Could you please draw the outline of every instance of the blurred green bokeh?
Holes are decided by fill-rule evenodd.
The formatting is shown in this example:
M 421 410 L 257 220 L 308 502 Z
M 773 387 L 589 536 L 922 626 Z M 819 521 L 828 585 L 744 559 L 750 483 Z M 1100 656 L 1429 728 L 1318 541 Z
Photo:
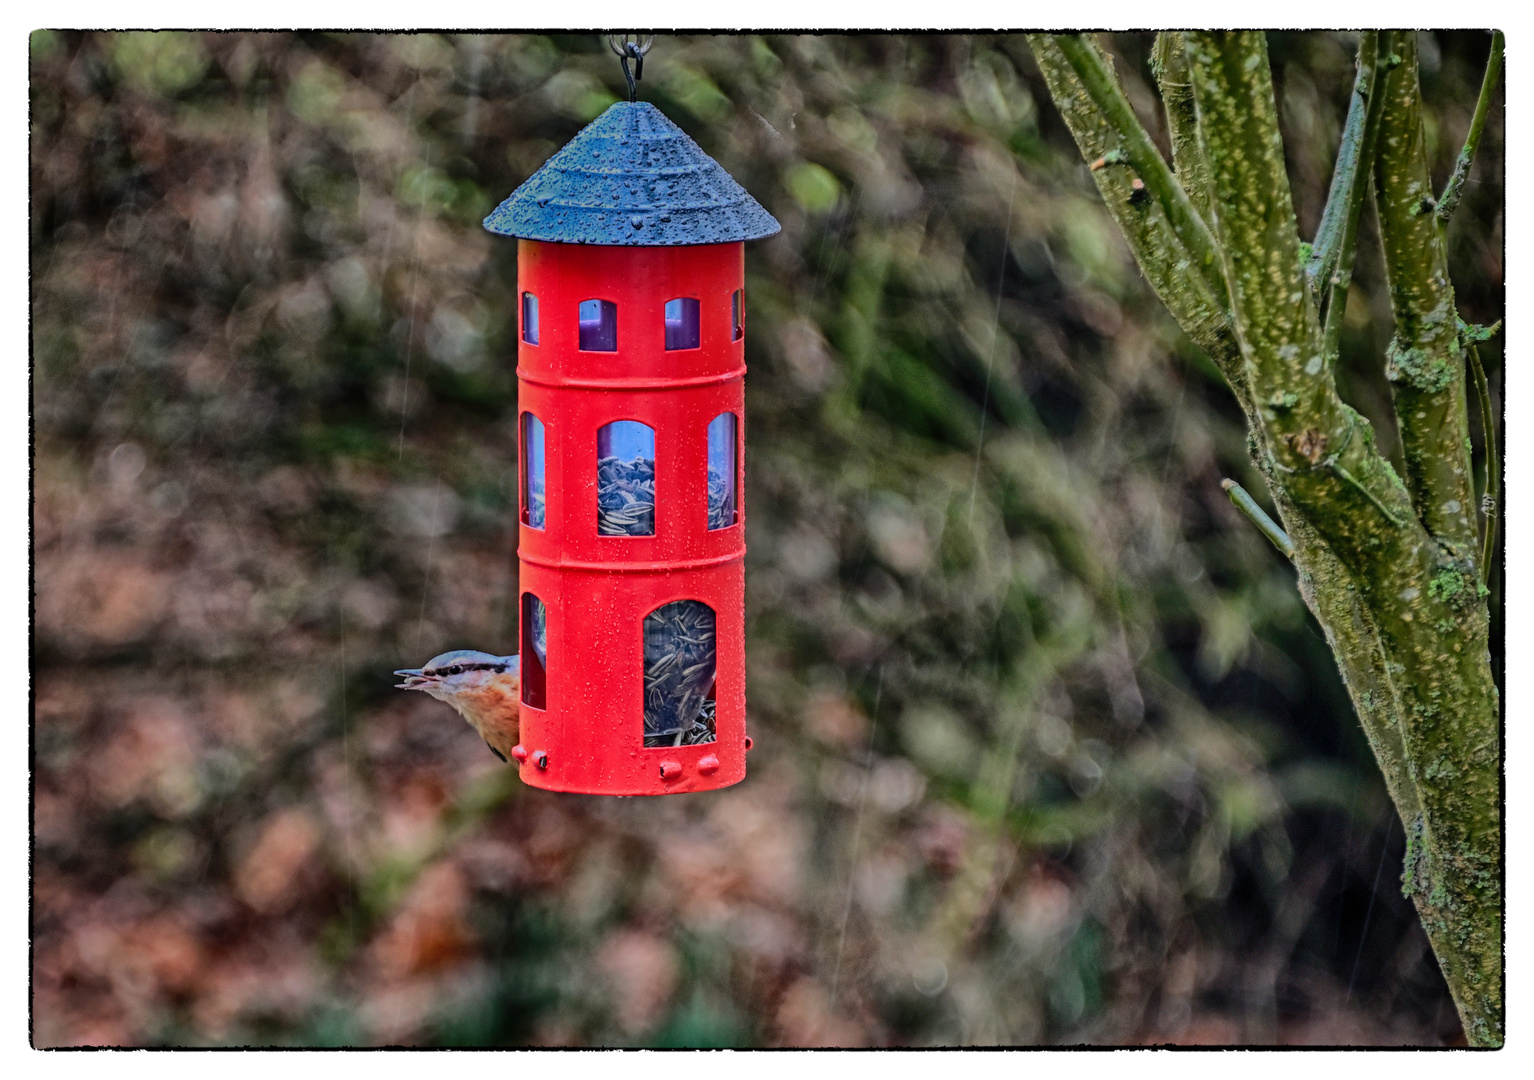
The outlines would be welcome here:
M 661 36 L 639 87 L 782 221 L 782 234 L 747 247 L 747 607 L 750 776 L 728 792 L 644 801 L 556 795 L 525 789 L 444 706 L 391 690 L 390 670 L 459 646 L 504 652 L 515 645 L 515 243 L 485 234 L 478 220 L 625 89 L 618 66 L 598 36 L 38 33 L 30 38 L 36 599 L 33 1018 L 35 1045 L 996 1045 L 1085 1042 L 1434 1043 L 1459 1038 L 1454 1012 L 1414 914 L 1395 886 L 1403 841 L 1320 634 L 1298 599 L 1291 568 L 1225 501 L 1222 476 L 1261 492 L 1229 391 L 1144 287 L 1018 36 Z M 1270 47 L 1302 229 L 1318 220 L 1352 76 L 1349 35 L 1273 34 Z M 1464 318 L 1489 324 L 1502 308 L 1502 125 L 1495 110 L 1452 232 L 1452 270 Z M 1369 221 L 1344 340 L 1343 388 L 1395 455 L 1380 367 L 1389 308 Z M 1488 39 L 1449 32 L 1422 38 L 1429 146 L 1440 183 L 1467 127 Z M 1150 123 L 1149 35 L 1112 35 L 1132 101 Z M 1501 387 L 1500 344 L 1483 350 Z

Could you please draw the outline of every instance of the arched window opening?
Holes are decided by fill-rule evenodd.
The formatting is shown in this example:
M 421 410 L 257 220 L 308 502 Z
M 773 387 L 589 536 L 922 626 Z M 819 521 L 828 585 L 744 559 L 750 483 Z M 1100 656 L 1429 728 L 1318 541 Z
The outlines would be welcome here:
M 699 301 L 692 298 L 678 298 L 666 302 L 664 310 L 665 334 L 665 350 L 695 349 L 699 347 L 700 340 Z
M 522 599 L 520 646 L 521 690 L 522 703 L 541 710 L 547 708 L 547 618 L 545 604 L 533 593 L 524 593 Z
M 598 534 L 602 536 L 649 536 L 655 534 L 655 435 L 653 429 L 638 421 L 621 420 L 612 422 L 599 429 L 597 443 L 597 518 Z
M 743 296 L 743 290 L 735 290 L 731 297 L 732 341 L 740 340 L 743 336 L 744 315 Z
M 707 431 L 708 450 L 707 469 L 707 525 L 709 532 L 732 527 L 738 521 L 736 492 L 737 474 L 737 417 L 733 412 L 721 413 L 709 423 Z
M 696 600 L 683 600 L 664 605 L 645 617 L 643 626 L 644 692 L 643 747 L 672 747 L 716 742 L 715 703 L 716 666 L 715 613 L 708 605 Z
M 579 317 L 579 349 L 583 351 L 616 351 L 616 304 L 608 300 L 592 299 L 580 302 L 578 311 Z
M 542 422 L 534 413 L 524 412 L 522 416 L 522 433 L 521 448 L 523 504 L 521 508 L 523 522 L 535 529 L 544 529 L 546 522 L 545 453 L 545 430 Z
M 538 300 L 536 295 L 525 291 L 522 295 L 522 341 L 532 345 L 539 345 Z

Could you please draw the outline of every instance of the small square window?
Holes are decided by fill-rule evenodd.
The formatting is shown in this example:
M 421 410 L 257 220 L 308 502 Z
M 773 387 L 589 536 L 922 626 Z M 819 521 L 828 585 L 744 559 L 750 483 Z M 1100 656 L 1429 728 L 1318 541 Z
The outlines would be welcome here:
M 665 325 L 665 348 L 669 350 L 694 349 L 699 347 L 700 338 L 699 315 L 699 301 L 691 298 L 678 298 L 667 302 L 664 309 Z
M 581 301 L 579 308 L 579 349 L 583 351 L 616 351 L 616 306 L 613 302 L 597 299 Z
M 731 302 L 732 334 L 732 341 L 740 340 L 743 336 L 744 311 L 743 302 L 743 290 L 735 290 L 732 295 Z
M 538 299 L 533 293 L 523 292 L 522 297 L 522 341 L 532 345 L 539 345 Z

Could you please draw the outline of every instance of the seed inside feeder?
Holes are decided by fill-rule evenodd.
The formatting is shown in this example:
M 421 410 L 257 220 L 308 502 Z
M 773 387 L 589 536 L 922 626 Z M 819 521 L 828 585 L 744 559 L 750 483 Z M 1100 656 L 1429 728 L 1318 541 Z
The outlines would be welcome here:
M 597 511 L 599 536 L 649 536 L 655 534 L 655 442 L 653 429 L 637 421 L 620 420 L 604 425 L 597 433 Z
M 707 605 L 692 599 L 665 604 L 644 619 L 644 747 L 671 747 L 715 742 L 715 702 L 712 697 L 716 677 L 715 612 Z
M 640 457 L 628 462 L 612 455 L 598 460 L 598 532 L 604 536 L 649 536 L 655 533 L 654 459 Z
M 727 528 L 736 523 L 736 508 L 735 489 L 737 418 L 733 412 L 719 414 L 708 426 L 707 488 L 708 512 L 707 527 L 710 531 Z
M 521 457 L 523 466 L 523 487 L 527 513 L 526 519 L 529 526 L 536 529 L 544 529 L 546 525 L 545 498 L 545 429 L 541 420 L 531 412 L 523 414 L 523 444 Z
M 530 595 L 532 623 L 531 632 L 533 650 L 542 666 L 547 667 L 547 615 L 545 606 L 542 601 L 535 596 Z
M 733 493 L 725 476 L 711 467 L 708 471 L 708 519 L 707 528 L 711 531 L 726 528 L 734 524 L 734 506 Z

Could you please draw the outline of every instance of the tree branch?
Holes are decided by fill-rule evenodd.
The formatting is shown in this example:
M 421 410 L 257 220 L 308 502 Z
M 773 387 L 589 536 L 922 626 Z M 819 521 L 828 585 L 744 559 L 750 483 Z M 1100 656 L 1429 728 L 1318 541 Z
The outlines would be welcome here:
M 1393 683 L 1379 625 L 1363 603 L 1360 582 L 1299 509 L 1283 482 L 1268 444 L 1269 436 L 1248 378 L 1247 365 L 1227 315 L 1217 309 L 1161 208 L 1152 202 L 1133 202 L 1131 181 L 1122 168 L 1103 167 L 1091 174 L 1149 283 L 1191 339 L 1209 355 L 1229 381 L 1248 421 L 1254 464 L 1265 479 L 1296 552 L 1294 558 L 1302 594 L 1328 636 L 1395 805 L 1405 817 L 1419 813 L 1419 804 L 1399 732 L 1403 705 Z M 1028 39 L 1052 96 L 1086 161 L 1098 161 L 1117 151 L 1126 141 L 1091 100 L 1053 35 L 1035 34 Z M 1281 408 L 1290 400 L 1279 391 L 1270 406 Z M 1207 160 L 1201 140 L 1193 147 L 1200 162 Z M 1363 513 L 1376 513 L 1365 499 Z
M 1503 1032 L 1501 983 L 1500 792 L 1495 691 L 1486 650 L 1487 615 L 1470 562 L 1451 558 L 1418 522 L 1405 487 L 1375 449 L 1369 422 L 1341 402 L 1323 358 L 1321 334 L 1300 257 L 1264 38 L 1260 33 L 1191 33 L 1185 34 L 1235 328 L 1280 486 L 1306 522 L 1349 572 L 1344 578 L 1318 579 L 1311 570 L 1309 542 L 1293 526 L 1302 589 L 1339 655 L 1352 652 L 1348 674 L 1376 679 L 1387 698 L 1383 716 L 1373 715 L 1378 702 L 1348 683 L 1412 841 L 1404 878 L 1474 1045 L 1500 1045 Z M 1415 68 L 1405 36 L 1404 61 L 1385 84 L 1409 69 L 1409 90 L 1386 102 L 1377 173 L 1384 174 L 1390 111 L 1416 101 Z M 1454 329 L 1452 302 L 1443 315 Z
M 1093 103 L 1124 140 L 1122 150 L 1152 196 L 1165 212 L 1182 245 L 1191 256 L 1196 269 L 1221 307 L 1225 307 L 1225 284 L 1221 278 L 1213 236 L 1136 117 L 1105 57 L 1085 35 L 1065 34 L 1055 36 L 1060 49 Z
M 1467 563 L 1475 557 L 1478 537 L 1469 451 L 1465 379 L 1453 293 L 1448 277 L 1444 238 L 1434 216 L 1418 85 L 1416 35 L 1409 32 L 1396 35 L 1393 51 L 1402 61 L 1388 72 L 1381 85 L 1383 104 L 1375 172 L 1377 207 L 1395 324 L 1394 336 L 1387 351 L 1387 369 L 1399 421 L 1405 467 L 1405 480 L 1416 514 L 1430 534 Z
M 1227 316 L 1219 305 L 1159 203 L 1136 199 L 1131 178 L 1123 168 L 1101 167 L 1091 173 L 1105 204 L 1127 241 L 1147 281 L 1187 335 L 1209 356 L 1229 381 L 1244 409 L 1252 407 L 1240 351 Z M 1057 35 L 1034 34 L 1027 37 L 1054 100 L 1086 161 L 1100 161 L 1121 150 L 1130 137 L 1113 124 L 1096 104 L 1062 51 Z
M 1399 722 L 1403 706 L 1393 684 L 1378 623 L 1362 603 L 1360 582 L 1302 513 L 1281 481 L 1238 340 L 1226 314 L 1216 308 L 1159 205 L 1133 202 L 1131 184 L 1123 169 L 1106 167 L 1091 172 L 1107 206 L 1125 236 L 1146 279 L 1191 339 L 1211 357 L 1230 383 L 1248 420 L 1254 463 L 1266 481 L 1294 548 L 1301 592 L 1327 634 L 1392 797 L 1404 816 L 1417 814 L 1419 804 L 1401 740 Z M 1028 38 L 1052 96 L 1086 161 L 1100 161 L 1126 142 L 1092 101 L 1052 35 L 1035 34 Z M 1279 391 L 1272 404 L 1281 409 L 1288 399 Z M 1192 148 L 1203 162 L 1205 149 L 1200 141 Z M 1363 513 L 1376 513 L 1365 499 Z
M 1369 422 L 1341 402 L 1324 361 L 1321 330 L 1300 263 L 1297 232 L 1262 34 L 1191 34 L 1186 35 L 1198 106 L 1232 314 L 1267 443 L 1285 488 L 1340 558 L 1360 569 L 1372 561 L 1378 544 L 1395 542 L 1378 536 L 1378 506 L 1398 522 L 1411 520 L 1411 505 L 1387 463 L 1374 450 Z
M 1502 31 L 1493 31 L 1492 44 L 1475 110 L 1465 143 L 1457 159 L 1455 168 L 1438 202 L 1437 215 L 1440 222 L 1446 225 L 1460 201 L 1463 186 L 1474 160 L 1502 63 L 1505 39 Z
M 1380 34 L 1374 31 L 1364 31 L 1360 36 L 1355 82 L 1335 163 L 1327 199 L 1305 269 L 1313 289 L 1319 292 L 1331 275 L 1341 251 L 1346 250 L 1344 235 L 1351 210 L 1359 194 L 1358 176 L 1369 172 L 1364 160 L 1369 115 L 1376 96 L 1372 92 L 1376 84 L 1375 72 Z
M 1174 134 L 1174 160 L 1187 183 L 1203 162 L 1208 204 L 1197 209 L 1217 237 L 1221 288 L 1208 287 L 1185 230 L 1176 228 L 1177 200 L 1146 199 L 1121 163 L 1130 162 L 1151 190 L 1149 172 L 1165 168 L 1094 47 L 1084 40 L 1035 35 L 1030 39 L 1054 98 L 1087 160 L 1097 162 L 1093 176 L 1150 283 L 1193 339 L 1225 372 L 1249 421 L 1254 462 L 1268 484 L 1293 547 L 1299 588 L 1326 635 L 1411 843 L 1404 877 L 1474 1045 L 1501 1045 L 1500 792 L 1496 693 L 1487 652 L 1488 616 L 1471 560 L 1459 559 L 1424 527 L 1406 487 L 1375 448 L 1370 423 L 1340 400 L 1299 248 L 1264 39 L 1260 34 L 1186 33 L 1182 39 L 1196 105 L 1197 157 L 1178 156 L 1193 145 Z M 1356 247 L 1347 225 L 1367 168 L 1368 108 L 1355 164 L 1336 215 L 1338 261 L 1324 279 L 1348 276 L 1341 254 Z M 1374 99 L 1385 101 L 1380 63 L 1408 64 L 1377 48 Z M 1379 113 L 1374 173 L 1384 172 L 1385 112 Z M 1168 125 L 1187 122 L 1185 103 L 1172 102 Z M 1175 91 L 1168 64 L 1159 62 L 1158 78 Z M 1328 312 L 1340 319 L 1345 290 Z M 1414 63 L 1406 98 L 1417 94 Z M 1430 203 L 1416 215 L 1431 227 Z M 1157 51 L 1168 60 L 1166 38 Z
M 1175 174 L 1195 208 L 1207 223 L 1209 211 L 1208 175 L 1198 134 L 1195 99 L 1181 32 L 1165 31 L 1158 33 L 1153 52 L 1153 68 L 1161 93 L 1169 130 Z
M 1334 367 L 1339 356 L 1341 331 L 1356 253 L 1358 229 L 1373 164 L 1384 95 L 1376 92 L 1387 65 L 1392 36 L 1390 32 L 1366 34 L 1370 40 L 1360 46 L 1358 77 L 1355 84 L 1355 103 L 1361 100 L 1367 102 L 1361 137 L 1353 148 L 1348 165 L 1344 170 L 1341 150 L 1326 211 L 1331 211 L 1334 196 L 1342 203 L 1326 242 L 1336 245 L 1324 260 L 1330 264 L 1321 282 L 1329 284 L 1323 336 L 1323 352 L 1327 366 Z M 1327 232 L 1327 215 L 1323 212 L 1323 228 L 1318 237 Z M 1339 190 L 1338 177 L 1345 177 Z

